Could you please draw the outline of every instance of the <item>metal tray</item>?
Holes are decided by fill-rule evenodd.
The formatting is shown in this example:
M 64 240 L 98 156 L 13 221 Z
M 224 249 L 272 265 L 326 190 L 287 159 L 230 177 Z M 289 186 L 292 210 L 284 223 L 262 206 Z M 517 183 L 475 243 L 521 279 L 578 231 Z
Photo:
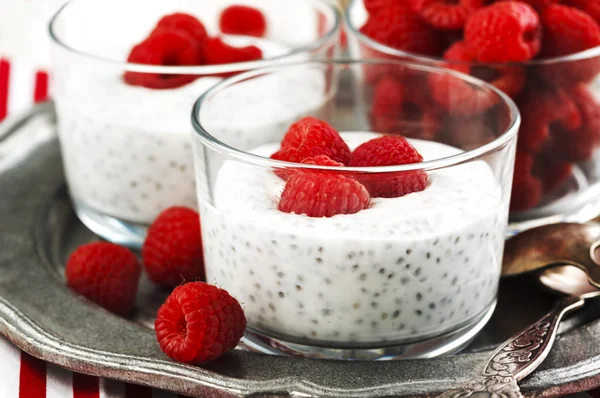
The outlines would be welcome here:
M 79 372 L 136 383 L 198 397 L 238 397 L 311 396 L 350 397 L 428 396 L 460 384 L 468 379 L 483 362 L 493 347 L 535 319 L 551 307 L 554 297 L 540 289 L 526 277 L 503 280 L 497 309 L 491 321 L 470 347 L 461 354 L 439 358 L 401 361 L 334 361 L 263 355 L 238 349 L 211 363 L 201 366 L 190 366 L 172 362 L 160 350 L 151 327 L 153 314 L 166 295 L 143 279 L 135 314 L 127 320 L 105 311 L 73 293 L 65 287 L 63 272 L 65 258 L 76 245 L 97 238 L 79 222 L 71 207 L 64 181 L 52 103 L 45 103 L 0 126 L 0 332 L 20 348 L 37 357 Z M 558 396 L 594 388 L 600 385 L 600 321 L 595 320 L 600 314 L 600 302 L 591 304 L 564 323 L 554 350 L 539 369 L 520 384 L 527 396 Z

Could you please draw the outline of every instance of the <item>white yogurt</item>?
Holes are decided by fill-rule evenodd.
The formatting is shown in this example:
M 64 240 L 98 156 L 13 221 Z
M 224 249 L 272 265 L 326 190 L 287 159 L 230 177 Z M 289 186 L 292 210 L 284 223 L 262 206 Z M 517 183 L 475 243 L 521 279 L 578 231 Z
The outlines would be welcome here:
M 148 224 L 165 208 L 176 205 L 196 207 L 190 136 L 191 129 L 190 118 L 192 106 L 199 96 L 222 79 L 211 77 L 205 77 L 181 88 L 164 90 L 155 90 L 123 84 L 121 69 L 72 55 L 71 62 L 65 62 L 57 73 L 62 74 L 56 96 L 60 138 L 65 168 L 71 194 L 75 200 L 101 213 L 129 221 Z M 212 127 L 224 126 L 221 132 L 235 138 L 236 132 L 251 125 L 260 128 L 263 124 L 263 115 L 243 114 L 245 103 L 256 94 L 252 88 L 260 92 L 287 89 L 281 75 L 262 77 L 243 85 L 244 93 L 233 91 L 233 97 L 222 96 L 222 103 L 213 105 Z M 272 109 L 274 113 L 284 116 L 286 122 L 291 119 L 290 112 L 296 117 L 306 110 L 297 108 L 294 101 L 304 97 L 304 104 L 309 103 L 314 107 L 324 100 L 323 80 L 316 79 L 318 84 L 299 83 L 296 76 L 296 86 L 303 88 L 288 103 L 276 102 Z M 290 50 L 275 42 L 252 38 L 237 37 L 228 41 L 237 46 L 254 44 L 262 48 L 265 59 L 285 54 Z M 233 109 L 242 109 L 241 117 L 232 120 L 226 111 Z M 282 134 L 281 129 L 265 131 L 263 137 L 272 133 L 274 139 Z M 243 147 L 257 146 L 256 142 L 236 142 Z M 286 57 L 295 61 L 306 58 L 306 54 Z
M 424 191 L 397 198 L 373 198 L 370 207 L 355 214 L 318 218 L 280 212 L 276 207 L 285 183 L 269 170 L 230 160 L 222 165 L 214 183 L 212 204 L 200 195 L 203 240 L 208 281 L 226 289 L 242 303 L 251 328 L 293 340 L 343 343 L 396 341 L 423 338 L 451 330 L 469 322 L 486 311 L 495 300 L 500 271 L 507 214 L 500 187 L 488 165 L 481 161 L 429 173 L 430 184 Z M 415 146 L 426 160 L 450 156 L 459 152 L 456 148 L 433 142 L 413 140 Z M 343 137 L 351 148 L 377 136 L 373 133 L 344 133 Z M 278 148 L 278 144 L 266 144 L 251 151 L 267 157 Z

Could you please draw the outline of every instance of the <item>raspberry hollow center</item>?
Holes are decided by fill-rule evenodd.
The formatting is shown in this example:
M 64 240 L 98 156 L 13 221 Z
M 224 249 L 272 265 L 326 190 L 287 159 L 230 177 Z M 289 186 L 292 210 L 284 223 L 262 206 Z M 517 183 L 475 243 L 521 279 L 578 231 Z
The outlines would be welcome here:
M 187 322 L 184 316 L 182 316 L 178 321 L 176 327 L 176 333 L 180 335 L 183 339 L 186 339 L 187 335 Z
M 524 32 L 522 37 L 524 42 L 529 43 L 533 42 L 539 39 L 539 33 L 540 33 L 539 29 L 535 28 L 536 29 L 531 29 Z

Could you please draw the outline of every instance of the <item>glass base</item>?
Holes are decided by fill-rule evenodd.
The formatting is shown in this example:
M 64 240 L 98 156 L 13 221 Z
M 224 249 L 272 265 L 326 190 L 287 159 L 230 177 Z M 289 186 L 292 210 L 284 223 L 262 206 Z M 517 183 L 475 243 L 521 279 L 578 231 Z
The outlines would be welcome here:
M 101 213 L 78 201 L 72 198 L 74 208 L 78 217 L 84 225 L 97 235 L 108 241 L 137 250 L 141 249 L 147 233 L 147 225 L 126 221 Z
M 560 222 L 586 222 L 600 215 L 600 182 L 593 182 L 597 179 L 592 179 L 588 176 L 589 172 L 582 169 L 583 168 L 578 166 L 573 168 L 572 177 L 554 195 L 547 197 L 544 203 L 531 210 L 517 213 L 511 213 L 507 232 L 507 236 L 512 236 L 529 229 L 548 224 Z
M 484 327 L 492 316 L 496 305 L 496 300 L 490 306 L 468 324 L 444 334 L 423 340 L 400 343 L 379 347 L 370 347 L 334 348 L 299 344 L 270 337 L 247 329 L 239 348 L 266 354 L 296 356 L 325 359 L 352 360 L 386 360 L 428 358 L 457 353 L 466 347 Z

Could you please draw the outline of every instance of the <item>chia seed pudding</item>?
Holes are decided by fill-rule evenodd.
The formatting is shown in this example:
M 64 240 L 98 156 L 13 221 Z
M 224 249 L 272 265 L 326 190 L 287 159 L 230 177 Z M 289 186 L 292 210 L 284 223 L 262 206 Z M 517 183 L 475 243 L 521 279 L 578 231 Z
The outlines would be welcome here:
M 423 191 L 396 198 L 372 198 L 369 208 L 352 215 L 337 215 L 330 218 L 313 218 L 303 215 L 283 213 L 276 208 L 285 183 L 271 171 L 234 160 L 227 160 L 218 171 L 210 200 L 199 194 L 207 281 L 225 288 L 242 303 L 251 329 L 291 341 L 329 343 L 347 347 L 353 344 L 418 340 L 444 333 L 466 324 L 489 309 L 495 300 L 500 273 L 507 209 L 502 199 L 502 190 L 489 165 L 483 160 L 429 172 L 430 185 Z M 430 141 L 410 140 L 426 161 L 450 156 L 463 151 L 450 146 Z M 341 133 L 351 149 L 379 135 L 374 133 Z M 258 146 L 249 152 L 267 157 L 278 149 L 279 142 Z
M 186 86 L 174 89 L 156 90 L 126 85 L 122 79 L 122 71 L 108 68 L 92 71 L 89 65 L 83 68 L 74 68 L 57 89 L 57 111 L 60 128 L 59 132 L 67 180 L 74 200 L 104 214 L 128 221 L 149 224 L 165 208 L 176 205 L 196 207 L 190 133 L 189 113 L 195 99 L 221 79 L 216 77 L 203 77 Z M 228 43 L 237 46 L 255 45 L 261 48 L 265 59 L 288 53 L 289 49 L 275 42 L 262 39 L 228 36 Z M 254 114 L 243 119 L 229 120 L 226 114 L 222 114 L 223 123 L 233 135 L 237 126 L 247 126 L 252 117 L 259 128 L 261 123 Z M 285 89 L 286 82 L 272 76 L 256 79 L 262 91 L 267 83 L 274 89 Z M 237 95 L 228 106 L 242 108 L 251 97 Z M 275 104 L 274 112 L 284 113 L 291 104 Z M 299 96 L 311 96 L 314 92 L 314 85 L 310 85 Z M 305 59 L 307 55 L 295 55 L 287 58 L 294 61 Z M 257 142 L 240 142 L 240 145 L 250 148 Z M 322 100 L 322 90 L 313 102 Z

